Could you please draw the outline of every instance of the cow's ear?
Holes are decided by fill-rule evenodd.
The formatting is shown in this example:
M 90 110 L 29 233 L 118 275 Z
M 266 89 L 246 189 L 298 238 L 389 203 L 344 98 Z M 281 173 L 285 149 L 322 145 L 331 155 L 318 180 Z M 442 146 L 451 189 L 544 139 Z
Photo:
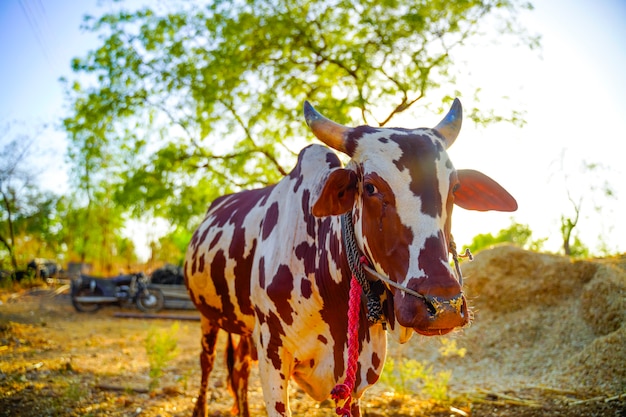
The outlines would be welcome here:
M 312 206 L 312 214 L 317 217 L 342 214 L 350 210 L 353 205 L 356 192 L 357 183 L 357 179 L 356 175 L 353 171 L 340 168 L 330 173 L 326 179 L 318 198 Z
M 495 181 L 486 175 L 478 171 L 472 170 L 457 170 L 459 182 L 459 186 L 454 192 L 454 203 L 463 208 L 469 210 L 486 211 L 491 210 L 507 212 L 511 212 L 517 210 L 518 206 L 516 200 L 501 186 Z

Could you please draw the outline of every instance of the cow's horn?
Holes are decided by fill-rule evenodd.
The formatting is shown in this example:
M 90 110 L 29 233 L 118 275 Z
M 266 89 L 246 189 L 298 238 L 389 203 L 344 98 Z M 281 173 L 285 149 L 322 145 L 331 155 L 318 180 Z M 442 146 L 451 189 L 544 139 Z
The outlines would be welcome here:
M 453 103 L 448 113 L 434 129 L 438 131 L 445 139 L 446 144 L 446 148 L 449 148 L 455 141 L 460 131 L 462 123 L 462 106 L 458 98 L 455 98 Z
M 345 139 L 345 133 L 351 129 L 347 127 L 334 122 L 326 118 L 316 111 L 312 105 L 307 100 L 304 103 L 304 114 L 306 122 L 316 137 L 323 142 L 334 149 L 347 154 Z

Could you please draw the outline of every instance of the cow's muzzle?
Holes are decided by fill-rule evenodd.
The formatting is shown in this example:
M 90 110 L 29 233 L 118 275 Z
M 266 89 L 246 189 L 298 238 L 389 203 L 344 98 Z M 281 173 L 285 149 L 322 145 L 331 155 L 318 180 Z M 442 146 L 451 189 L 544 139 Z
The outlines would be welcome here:
M 462 292 L 451 297 L 447 297 L 430 295 L 424 295 L 420 298 L 416 298 L 409 295 L 402 295 L 396 293 L 394 303 L 396 307 L 397 319 L 400 325 L 414 329 L 417 333 L 428 336 L 446 334 L 457 328 L 462 327 L 468 324 L 470 320 L 470 315 L 468 309 L 466 300 Z
M 448 333 L 458 327 L 464 326 L 470 322 L 470 315 L 465 298 L 459 284 L 454 279 L 450 280 L 459 292 L 452 297 L 438 296 L 423 294 L 398 283 L 380 274 L 364 263 L 362 267 L 372 281 L 379 280 L 396 289 L 395 293 L 399 298 L 395 299 L 396 311 L 398 321 L 402 326 L 412 328 L 417 332 L 424 335 L 440 335 Z
M 428 325 L 425 327 L 419 326 L 414 328 L 415 331 L 424 335 L 440 335 L 448 333 L 456 328 L 464 326 L 469 322 L 469 314 L 466 301 L 462 293 L 454 297 L 447 299 L 434 296 L 425 296 L 424 302 L 428 316 Z

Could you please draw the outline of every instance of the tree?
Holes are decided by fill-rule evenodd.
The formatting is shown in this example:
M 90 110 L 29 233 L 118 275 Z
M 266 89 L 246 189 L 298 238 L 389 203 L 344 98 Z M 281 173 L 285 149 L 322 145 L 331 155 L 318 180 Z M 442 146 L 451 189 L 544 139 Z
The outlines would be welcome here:
M 96 191 L 93 196 L 92 202 L 85 205 L 76 194 L 59 199 L 55 212 L 57 216 L 55 220 L 58 225 L 54 240 L 59 242 L 67 260 L 77 261 L 83 263 L 91 263 L 94 271 L 108 275 L 116 274 L 120 271 L 114 268 L 121 267 L 130 272 L 137 260 L 132 240 L 122 236 L 122 231 L 124 224 L 123 210 L 104 194 Z
M 151 247 L 151 256 L 149 262 L 153 264 L 152 266 L 160 266 L 163 264 L 170 264 L 179 266 L 183 265 L 187 247 L 192 237 L 192 233 L 188 230 L 180 227 L 165 235 L 158 239 L 158 242 L 152 242 Z
M 203 5 L 180 3 L 174 9 L 158 12 L 147 8 L 135 12 L 123 11 L 85 20 L 86 29 L 100 35 L 102 46 L 72 63 L 76 78 L 66 84 L 72 114 L 63 121 L 72 143 L 70 155 L 78 171 L 93 173 L 103 159 L 108 173 L 101 177 L 117 187 L 112 198 L 135 215 L 157 215 L 190 229 L 211 199 L 223 193 L 274 182 L 287 172 L 307 135 L 300 112 L 303 100 L 310 99 L 327 115 L 341 123 L 365 123 L 382 126 L 441 86 L 455 85 L 454 51 L 482 38 L 484 25 L 497 24 L 496 33 L 510 34 L 532 48 L 538 42 L 518 26 L 516 15 L 531 5 L 517 0 L 410 1 L 394 0 L 361 1 L 245 0 L 233 2 L 210 0 Z M 518 120 L 518 114 L 505 115 L 466 109 L 474 121 Z M 95 179 L 86 175 L 80 180 L 94 183 Z
M 511 226 L 505 229 L 501 229 L 495 236 L 490 233 L 476 235 L 469 246 L 470 251 L 474 253 L 494 245 L 502 243 L 506 243 L 513 244 L 526 249 L 535 251 L 539 251 L 546 239 L 532 240 L 532 232 L 529 226 L 512 221 L 511 222 Z
M 585 202 L 587 206 L 591 203 L 596 214 L 607 215 L 600 202 L 606 202 L 615 197 L 613 189 L 606 178 L 610 178 L 610 171 L 607 176 L 608 169 L 601 164 L 582 161 L 579 179 L 573 180 L 572 172 L 564 167 L 565 163 L 565 153 L 562 153 L 560 163 L 560 172 L 563 177 L 566 195 L 572 210 L 569 214 L 560 214 L 560 231 L 562 239 L 562 247 L 564 255 L 575 257 L 584 257 L 589 256 L 590 250 L 576 234 L 575 230 L 579 225 Z M 580 177 L 584 179 L 585 184 L 581 184 Z
M 563 241 L 563 251 L 566 256 L 572 256 L 571 243 L 572 233 L 578 224 L 583 198 L 582 200 L 582 196 L 578 201 L 574 201 L 568 190 L 568 198 L 573 207 L 574 213 L 573 217 L 569 217 L 565 215 L 561 215 L 561 234 Z
M 51 253 L 46 249 L 49 233 L 54 229 L 51 220 L 57 196 L 51 193 L 41 191 L 36 184 L 36 180 L 38 168 L 31 163 L 30 156 L 32 156 L 34 140 L 30 137 L 22 134 L 16 135 L 11 132 L 11 125 L 6 125 L 3 129 L 2 139 L 8 139 L 0 150 L 0 254 L 4 253 L 2 259 L 8 259 L 13 270 L 17 272 L 20 263 L 25 263 L 28 259 L 20 259 L 26 256 L 25 246 L 30 245 L 30 254 Z M 20 256 L 20 252 L 24 252 L 24 256 Z

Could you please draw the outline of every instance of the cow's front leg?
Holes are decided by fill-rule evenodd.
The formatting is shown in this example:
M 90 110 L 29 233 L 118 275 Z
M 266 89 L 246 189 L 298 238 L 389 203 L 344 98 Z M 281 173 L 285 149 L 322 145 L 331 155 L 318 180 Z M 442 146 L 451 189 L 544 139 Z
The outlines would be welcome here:
M 292 354 L 278 344 L 276 339 L 270 338 L 265 334 L 256 337 L 259 371 L 265 404 L 268 417 L 290 417 L 288 389 L 292 366 Z

